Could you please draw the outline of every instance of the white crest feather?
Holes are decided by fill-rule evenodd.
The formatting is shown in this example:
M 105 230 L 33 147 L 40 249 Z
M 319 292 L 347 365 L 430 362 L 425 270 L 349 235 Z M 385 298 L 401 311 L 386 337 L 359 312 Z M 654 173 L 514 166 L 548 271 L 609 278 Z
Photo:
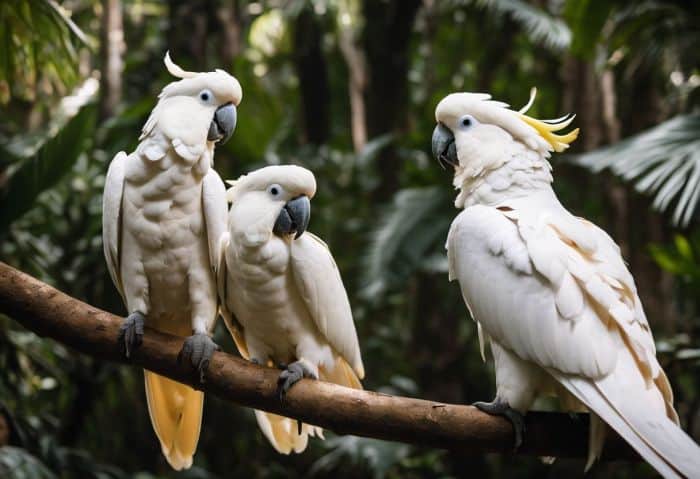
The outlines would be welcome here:
M 198 74 L 195 72 L 191 72 L 183 70 L 182 68 L 173 62 L 169 55 L 169 51 L 167 51 L 164 60 L 164 62 L 170 74 L 174 76 L 182 79 L 195 77 Z
M 536 97 L 537 92 L 537 88 L 536 87 L 532 87 L 530 91 L 530 96 L 529 100 L 526 105 L 522 107 L 518 112 L 522 114 L 526 113 L 533 104 Z

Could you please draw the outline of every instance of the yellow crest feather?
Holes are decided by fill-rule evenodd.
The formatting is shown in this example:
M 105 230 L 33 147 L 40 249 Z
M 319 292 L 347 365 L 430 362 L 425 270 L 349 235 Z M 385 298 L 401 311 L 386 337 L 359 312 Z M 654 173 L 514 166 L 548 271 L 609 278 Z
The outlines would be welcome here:
M 530 93 L 530 98 L 528 102 L 520 111 L 516 113 L 523 121 L 536 130 L 539 135 L 551 145 L 554 151 L 559 152 L 566 150 L 569 146 L 578 136 L 579 128 L 563 135 L 559 135 L 555 133 L 569 126 L 574 119 L 575 115 L 570 114 L 560 118 L 551 120 L 539 120 L 524 114 L 531 107 L 534 102 L 537 91 L 533 86 Z

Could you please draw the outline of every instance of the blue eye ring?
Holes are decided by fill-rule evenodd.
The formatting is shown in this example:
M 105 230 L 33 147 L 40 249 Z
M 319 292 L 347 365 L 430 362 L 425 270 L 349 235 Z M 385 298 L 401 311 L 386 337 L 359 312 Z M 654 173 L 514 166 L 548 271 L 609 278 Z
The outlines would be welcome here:
M 277 184 L 273 184 L 269 186 L 267 190 L 270 195 L 274 197 L 275 197 L 279 196 L 282 192 L 282 187 Z
M 211 94 L 208 90 L 202 90 L 204 91 L 200 92 L 199 96 L 202 101 L 207 102 L 210 100 L 212 95 Z
M 471 128 L 479 123 L 472 115 L 464 115 L 459 119 L 458 123 L 458 127 L 462 130 L 465 131 Z

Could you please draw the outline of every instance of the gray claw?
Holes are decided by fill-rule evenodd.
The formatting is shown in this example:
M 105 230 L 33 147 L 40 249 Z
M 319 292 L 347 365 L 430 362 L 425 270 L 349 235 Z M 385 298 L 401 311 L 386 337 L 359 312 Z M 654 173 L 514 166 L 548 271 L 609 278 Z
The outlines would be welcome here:
M 144 332 L 144 327 L 145 317 L 140 311 L 135 311 L 126 318 L 120 328 L 118 337 L 118 341 L 126 358 L 130 358 L 133 351 L 142 344 L 142 340 Z
M 511 422 L 514 430 L 514 452 L 522 445 L 525 429 L 524 416 L 518 411 L 510 407 L 508 403 L 497 397 L 491 402 L 476 402 L 471 405 L 488 414 L 503 416 Z
M 278 381 L 278 396 L 281 402 L 283 402 L 286 394 L 292 386 L 302 379 L 307 378 L 317 379 L 314 373 L 307 368 L 302 362 L 297 361 L 288 365 L 280 374 Z
M 219 346 L 205 333 L 197 333 L 186 338 L 178 357 L 178 362 L 188 362 L 199 374 L 200 382 L 204 384 L 205 380 L 204 375 L 214 352 L 220 350 Z

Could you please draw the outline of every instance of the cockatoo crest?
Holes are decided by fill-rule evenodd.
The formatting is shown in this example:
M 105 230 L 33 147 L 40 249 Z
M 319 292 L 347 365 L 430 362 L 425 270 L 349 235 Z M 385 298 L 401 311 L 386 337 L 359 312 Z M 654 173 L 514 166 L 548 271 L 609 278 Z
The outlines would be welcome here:
M 143 127 L 140 141 L 154 134 L 157 126 L 171 140 L 177 138 L 183 143 L 197 147 L 204 144 L 212 117 L 218 107 L 229 104 L 238 106 L 242 98 L 242 89 L 237 79 L 223 70 L 218 69 L 212 72 L 187 72 L 171 60 L 169 52 L 165 54 L 164 62 L 169 72 L 180 80 L 169 83 L 163 88 L 158 97 L 159 101 Z
M 164 60 L 166 67 L 170 73 L 174 76 L 182 79 L 195 77 L 197 74 L 196 72 L 192 72 L 186 71 L 179 66 L 173 62 L 169 54 L 169 51 L 167 51 Z
M 575 114 L 568 114 L 560 118 L 547 120 L 538 120 L 525 114 L 533 104 L 538 90 L 534 86 L 530 93 L 530 98 L 527 104 L 517 112 L 521 119 L 536 130 L 551 146 L 554 151 L 559 152 L 566 150 L 573 141 L 578 137 L 579 129 L 577 128 L 564 135 L 557 135 L 555 133 L 569 126 L 576 116 Z
M 293 196 L 302 194 L 308 196 L 310 200 L 315 195 L 316 189 L 316 182 L 312 173 L 308 170 L 302 167 L 294 165 L 275 165 L 262 168 L 253 172 L 241 176 L 236 180 L 227 180 L 226 183 L 232 186 L 227 191 L 227 200 L 232 203 L 246 192 L 259 191 L 264 191 L 271 185 L 279 185 L 289 194 Z
M 577 138 L 579 132 L 578 128 L 564 135 L 555 134 L 570 125 L 576 115 L 568 115 L 556 119 L 540 120 L 525 114 L 535 101 L 536 89 L 532 88 L 529 102 L 519 111 L 511 110 L 509 105 L 503 102 L 492 100 L 490 94 L 476 93 L 454 93 L 447 96 L 439 103 L 436 109 L 436 120 L 449 127 L 466 113 L 473 115 L 479 122 L 493 124 L 505 130 L 516 139 L 522 142 L 530 148 L 547 157 L 551 151 L 562 152 Z

